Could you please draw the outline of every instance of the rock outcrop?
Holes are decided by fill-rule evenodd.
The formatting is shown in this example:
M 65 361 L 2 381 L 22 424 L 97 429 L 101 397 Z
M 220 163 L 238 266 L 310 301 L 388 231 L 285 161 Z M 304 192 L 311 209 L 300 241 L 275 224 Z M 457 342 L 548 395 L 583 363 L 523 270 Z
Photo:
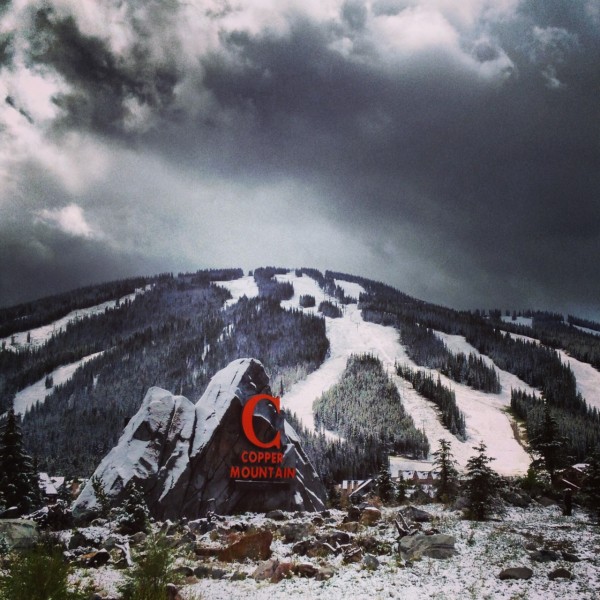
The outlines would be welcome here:
M 266 460 L 265 470 L 243 477 L 235 475 L 230 467 L 261 466 L 261 461 L 243 464 L 242 453 L 262 451 L 246 438 L 241 425 L 243 408 L 250 398 L 258 394 L 270 394 L 269 380 L 261 363 L 254 359 L 246 358 L 234 361 L 215 375 L 202 396 L 195 405 L 186 398 L 156 387 L 149 389 L 138 412 L 127 425 L 118 443 L 101 462 L 94 475 L 100 479 L 107 494 L 116 503 L 122 501 L 129 483 L 134 483 L 143 490 L 151 515 L 158 519 L 198 518 L 212 511 L 221 514 L 279 509 L 316 511 L 324 508 L 325 490 L 302 448 L 297 434 L 270 402 L 258 402 L 252 421 L 258 440 L 269 441 L 279 432 L 281 437 L 281 448 L 264 450 L 264 455 L 278 453 L 280 462 Z M 89 481 L 73 507 L 73 514 L 80 517 L 98 508 L 92 486 Z M 288 477 L 279 478 L 265 477 L 265 471 L 272 475 L 278 467 Z

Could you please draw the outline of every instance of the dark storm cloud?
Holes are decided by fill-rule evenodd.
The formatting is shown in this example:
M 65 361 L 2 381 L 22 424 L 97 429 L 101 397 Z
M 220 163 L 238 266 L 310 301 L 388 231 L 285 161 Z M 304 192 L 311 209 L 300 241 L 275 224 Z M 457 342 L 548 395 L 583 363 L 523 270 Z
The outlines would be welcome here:
M 462 307 L 529 305 L 582 312 L 600 318 L 600 266 L 594 259 L 600 248 L 600 161 L 598 143 L 600 72 L 600 15 L 591 2 L 522 2 L 516 6 L 472 0 L 450 9 L 447 3 L 383 0 L 371 3 L 349 0 L 324 17 L 316 8 L 286 12 L 281 8 L 266 25 L 254 11 L 212 6 L 178 17 L 186 7 L 173 3 L 159 14 L 139 3 L 128 3 L 125 14 L 137 39 L 128 52 L 117 52 L 103 36 L 86 34 L 75 16 L 41 11 L 28 32 L 33 43 L 32 60 L 58 73 L 69 85 L 54 96 L 62 111 L 53 123 L 64 131 L 92 130 L 118 145 L 130 139 L 172 173 L 188 176 L 190 193 L 165 193 L 160 184 L 135 203 L 138 211 L 168 221 L 172 230 L 186 230 L 189 213 L 199 211 L 194 194 L 212 177 L 245 186 L 271 189 L 253 228 L 259 230 L 268 213 L 279 214 L 281 181 L 303 183 L 311 197 L 296 199 L 306 209 L 296 222 L 303 231 L 318 230 L 322 222 L 339 231 L 339 240 L 354 239 L 343 258 L 332 264 L 331 235 L 311 247 L 315 265 L 371 275 L 426 299 Z M 117 207 L 118 187 L 103 182 L 103 200 L 89 191 L 81 201 L 87 212 L 99 203 Z M 177 37 L 176 33 L 191 13 L 208 21 L 200 36 Z M 131 187 L 155 180 L 156 167 L 139 165 L 130 174 Z M 230 222 L 211 212 L 214 230 L 237 227 L 234 210 Z M 290 257 L 305 251 L 300 240 L 280 240 Z M 137 127 L 130 124 L 132 99 L 143 118 L 151 127 Z M 240 260 L 239 246 L 225 246 L 233 264 Z M 203 247 L 200 261 L 210 265 L 211 252 Z M 240 215 L 252 196 L 239 196 Z M 147 256 L 158 254 L 150 239 Z M 100 238 L 84 244 L 102 246 Z
M 65 118 L 56 125 L 68 128 L 90 128 L 103 134 L 122 134 L 128 114 L 126 100 L 133 99 L 155 111 L 160 112 L 168 107 L 173 98 L 173 89 L 177 81 L 177 73 L 167 65 L 154 65 L 148 62 L 142 48 L 135 51 L 130 62 L 125 62 L 116 57 L 104 41 L 97 37 L 83 34 L 72 16 L 60 17 L 49 7 L 37 11 L 33 19 L 33 26 L 30 34 L 31 44 L 30 58 L 34 63 L 55 69 L 71 86 L 71 92 L 58 94 L 52 99 L 65 112 Z

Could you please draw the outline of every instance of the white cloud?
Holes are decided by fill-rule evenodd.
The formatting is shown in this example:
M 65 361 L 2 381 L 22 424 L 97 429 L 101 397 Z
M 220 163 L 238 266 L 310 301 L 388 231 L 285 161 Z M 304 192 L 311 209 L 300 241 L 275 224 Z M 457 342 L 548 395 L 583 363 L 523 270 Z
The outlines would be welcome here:
M 35 213 L 35 220 L 56 228 L 68 234 L 76 237 L 91 238 L 100 237 L 100 232 L 96 231 L 90 226 L 86 220 L 83 209 L 78 205 L 74 203 L 61 208 L 40 210 Z

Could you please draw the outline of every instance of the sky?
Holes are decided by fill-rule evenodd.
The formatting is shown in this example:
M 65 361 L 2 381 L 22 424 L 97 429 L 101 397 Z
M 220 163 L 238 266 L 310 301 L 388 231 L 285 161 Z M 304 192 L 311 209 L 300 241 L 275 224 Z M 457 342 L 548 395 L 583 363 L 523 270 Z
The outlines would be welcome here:
M 87 284 L 133 275 L 197 270 L 208 267 L 305 266 L 348 272 L 386 282 L 418 298 L 457 308 L 538 308 L 600 318 L 600 0 L 187 0 L 0 0 L 0 305 L 9 305 Z

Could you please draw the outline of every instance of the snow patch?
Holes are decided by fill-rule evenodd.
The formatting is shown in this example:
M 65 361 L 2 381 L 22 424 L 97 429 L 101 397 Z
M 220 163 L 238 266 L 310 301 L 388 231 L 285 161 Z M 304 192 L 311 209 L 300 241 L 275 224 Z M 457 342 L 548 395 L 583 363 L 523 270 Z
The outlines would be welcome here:
M 139 288 L 134 292 L 118 299 L 109 301 L 93 306 L 72 311 L 62 318 L 40 327 L 16 333 L 10 336 L 0 339 L 0 348 L 4 343 L 4 349 L 12 351 L 18 351 L 24 348 L 29 348 L 42 346 L 54 335 L 59 333 L 65 329 L 68 324 L 78 321 L 91 316 L 102 314 L 107 310 L 113 310 L 118 308 L 128 301 L 132 301 L 139 295 L 144 293 L 152 288 L 152 284 L 148 284 L 145 288 Z M 26 341 L 29 333 L 30 341 Z
M 227 289 L 233 297 L 224 303 L 224 308 L 231 306 L 238 302 L 243 296 L 247 297 L 248 299 L 256 297 L 259 295 L 259 289 L 253 276 L 248 275 L 238 279 L 226 281 L 220 281 L 212 282 L 216 285 Z
M 72 363 L 55 369 L 50 375 L 53 381 L 53 387 L 46 388 L 45 383 L 46 379 L 45 377 L 33 384 L 25 388 L 17 393 L 14 400 L 14 409 L 17 414 L 24 415 L 29 410 L 38 402 L 43 403 L 47 397 L 51 395 L 57 385 L 62 385 L 72 378 L 77 369 L 91 360 L 103 354 L 103 352 L 97 352 Z

